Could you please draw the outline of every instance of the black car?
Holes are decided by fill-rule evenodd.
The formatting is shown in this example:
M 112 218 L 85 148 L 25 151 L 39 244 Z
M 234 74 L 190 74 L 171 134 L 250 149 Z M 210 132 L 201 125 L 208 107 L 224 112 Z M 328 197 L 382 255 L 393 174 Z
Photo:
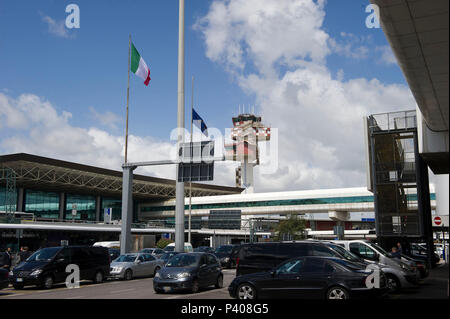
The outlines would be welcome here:
M 164 261 L 164 264 L 168 264 L 167 263 L 170 259 L 171 258 L 176 255 L 180 253 L 178 252 L 167 252 L 163 253 L 160 257 L 160 259 Z
M 215 250 L 211 247 L 207 246 L 199 246 L 194 249 L 194 252 L 203 252 L 210 253 L 214 254 Z
M 235 267 L 236 265 L 236 259 L 235 259 L 237 252 L 239 249 L 240 245 L 222 245 L 217 248 L 214 253 L 219 259 L 222 267 L 231 268 Z
M 0 289 L 3 289 L 8 287 L 9 283 L 9 271 L 5 269 L 0 269 Z
M 243 244 L 238 251 L 236 261 L 236 274 L 237 276 L 259 272 L 267 271 L 292 258 L 307 256 L 317 256 L 342 258 L 341 254 L 326 245 L 328 244 L 316 241 L 301 241 L 297 242 L 283 242 L 261 243 Z
M 69 274 L 65 271 L 67 266 L 73 264 L 77 265 L 80 270 L 80 280 L 91 280 L 97 283 L 102 282 L 105 277 L 109 276 L 110 266 L 110 256 L 107 248 L 101 247 L 66 246 L 64 247 L 51 247 L 38 250 L 25 261 L 14 268 L 10 277 L 10 281 L 16 289 L 21 289 L 25 286 L 30 285 L 35 285 L 49 289 L 56 283 L 64 282 Z
M 119 257 L 120 255 L 120 249 L 116 248 L 108 248 L 110 259 L 110 261 L 112 261 Z
M 153 286 L 156 293 L 171 292 L 181 290 L 189 290 L 194 293 L 198 292 L 200 288 L 215 285 L 216 288 L 223 288 L 223 276 L 218 259 L 214 255 L 206 253 L 199 253 L 193 252 L 191 253 L 180 253 L 170 258 L 165 267 L 158 271 L 153 280 Z
M 411 243 L 409 251 L 406 251 L 405 254 L 412 258 L 416 260 L 420 260 L 425 263 L 429 262 L 428 261 L 428 258 L 427 249 L 415 243 Z M 439 263 L 440 259 L 439 255 L 433 251 L 431 261 L 431 267 L 435 267 L 437 263 Z
M 237 277 L 233 280 L 228 289 L 231 297 L 239 299 L 276 298 L 295 298 L 318 299 L 346 299 L 362 297 L 377 297 L 386 294 L 388 290 L 384 274 L 380 273 L 380 288 L 368 288 L 365 283 L 367 278 L 371 273 L 367 272 L 364 267 L 339 258 L 329 257 L 317 257 L 309 256 L 291 259 L 287 261 L 270 271 L 250 274 Z

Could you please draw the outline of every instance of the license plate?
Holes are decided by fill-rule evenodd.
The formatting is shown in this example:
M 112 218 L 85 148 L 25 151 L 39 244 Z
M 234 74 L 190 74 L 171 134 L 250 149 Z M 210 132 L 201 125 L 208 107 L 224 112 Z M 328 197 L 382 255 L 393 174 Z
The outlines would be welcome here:
M 170 292 L 172 288 L 170 287 L 166 287 L 168 286 L 164 287 L 163 288 L 164 292 Z
M 19 282 L 23 282 L 23 278 L 17 278 L 16 281 Z

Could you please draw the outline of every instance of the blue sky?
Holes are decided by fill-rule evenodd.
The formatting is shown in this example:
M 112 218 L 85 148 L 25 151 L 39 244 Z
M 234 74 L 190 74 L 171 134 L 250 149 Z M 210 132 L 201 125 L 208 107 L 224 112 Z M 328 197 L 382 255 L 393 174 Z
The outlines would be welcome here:
M 132 34 L 133 41 L 150 68 L 152 80 L 149 87 L 145 87 L 137 76 L 131 75 L 130 132 L 140 135 L 149 135 L 165 139 L 176 123 L 177 89 L 178 0 L 128 1 L 76 1 L 80 8 L 80 29 L 68 30 L 69 38 L 60 37 L 50 33 L 42 17 L 47 15 L 56 21 L 66 20 L 65 6 L 74 1 L 0 1 L 0 88 L 7 89 L 12 97 L 26 92 L 35 94 L 48 100 L 60 110 L 70 111 L 73 115 L 71 122 L 75 125 L 85 127 L 100 124 L 90 115 L 89 106 L 100 112 L 112 112 L 123 118 L 118 129 L 124 128 L 127 79 L 128 34 Z M 190 107 L 191 77 L 195 75 L 195 104 L 209 125 L 220 128 L 229 127 L 239 104 L 255 104 L 254 97 L 246 95 L 223 69 L 206 58 L 201 34 L 192 28 L 198 18 L 206 13 L 211 2 L 205 0 L 187 1 L 186 10 L 186 110 Z M 372 36 L 374 46 L 387 44 L 381 29 L 368 29 L 364 27 L 366 1 L 344 0 L 329 0 L 326 7 L 325 29 L 332 37 L 338 37 L 341 32 L 353 33 L 357 36 Z M 381 65 L 364 60 L 357 61 L 335 54 L 328 57 L 327 64 L 333 73 L 343 68 L 346 78 L 361 77 L 375 77 L 386 83 L 403 83 L 403 76 L 396 65 Z M 186 111 L 186 124 L 190 120 Z
M 128 60 L 128 35 L 132 34 L 133 42 L 151 70 L 151 81 L 149 87 L 145 87 L 141 79 L 131 73 L 130 86 L 130 134 L 168 142 L 170 131 L 176 126 L 177 90 L 178 0 L 127 1 L 109 0 L 87 1 L 83 0 L 71 1 L 42 0 L 38 1 L 12 1 L 0 0 L 0 93 L 13 100 L 24 94 L 32 94 L 51 104 L 60 115 L 64 111 L 73 114 L 68 120 L 71 127 L 84 129 L 97 128 L 114 136 L 124 135 Z M 261 90 L 245 88 L 242 78 L 250 74 L 261 75 L 258 64 L 253 62 L 248 38 L 238 42 L 242 50 L 250 53 L 245 56 L 246 70 L 237 75 L 227 67 L 227 58 L 206 56 L 210 48 L 204 31 L 212 28 L 210 23 L 200 22 L 213 11 L 213 3 L 223 4 L 231 9 L 231 2 L 239 4 L 239 0 L 227 1 L 186 0 L 186 126 L 188 126 L 191 95 L 191 77 L 195 75 L 195 107 L 209 127 L 226 128 L 231 126 L 231 116 L 236 115 L 239 104 L 256 104 L 259 111 L 269 116 L 272 107 Z M 334 45 L 330 44 L 323 67 L 349 90 L 353 87 L 347 83 L 353 79 L 376 80 L 386 88 L 401 89 L 403 96 L 407 95 L 406 84 L 398 65 L 382 59 L 382 51 L 388 44 L 381 29 L 367 29 L 365 25 L 367 0 L 328 0 L 323 8 L 316 9 L 325 12 L 323 23 L 317 27 L 327 33 Z M 64 30 L 59 34 L 49 29 L 49 18 L 57 24 L 66 20 L 65 8 L 72 2 L 80 7 L 80 29 Z M 17 128 L 7 129 L 0 124 L 1 140 L 15 136 L 19 142 L 33 135 Z M 292 65 L 280 65 L 276 68 L 278 76 L 274 83 L 274 89 L 292 69 Z M 333 179 L 323 185 L 318 181 L 308 186 L 347 185 Z M 8 147 L 0 140 L 1 153 L 20 149 Z M 310 35 L 300 33 L 293 41 L 301 42 Z M 375 87 L 375 94 L 383 95 L 377 83 L 366 83 Z M 98 165 L 112 166 L 89 158 L 85 160 Z M 304 164 L 309 167 L 314 166 L 315 159 L 308 159 Z M 278 125 L 276 117 L 265 120 Z M 49 149 L 48 155 L 55 156 L 55 151 Z M 364 176 L 359 166 L 359 177 Z M 47 154 L 43 146 L 41 155 Z M 408 97 L 399 101 L 411 101 Z M 283 0 L 290 3 L 298 0 Z

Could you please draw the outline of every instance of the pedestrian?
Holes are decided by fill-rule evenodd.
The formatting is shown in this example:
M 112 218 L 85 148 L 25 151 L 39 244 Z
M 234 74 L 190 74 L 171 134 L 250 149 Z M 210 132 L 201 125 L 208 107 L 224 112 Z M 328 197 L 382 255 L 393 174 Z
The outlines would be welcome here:
M 392 247 L 391 252 L 391 256 L 394 258 L 399 258 L 400 260 L 400 255 L 397 249 L 397 247 Z
M 6 270 L 10 271 L 11 265 L 11 259 L 10 248 L 9 248 L 2 254 L 2 258 L 0 258 L 1 263 L 0 264 L 0 268 L 6 269 Z
M 26 246 L 22 247 L 21 248 L 21 252 L 19 254 L 20 260 L 19 258 L 19 263 L 23 262 L 28 258 L 31 256 L 31 252 L 30 252 L 28 247 Z
M 397 245 L 397 251 L 400 256 L 401 256 L 403 252 L 402 250 L 402 246 L 400 242 L 398 242 Z

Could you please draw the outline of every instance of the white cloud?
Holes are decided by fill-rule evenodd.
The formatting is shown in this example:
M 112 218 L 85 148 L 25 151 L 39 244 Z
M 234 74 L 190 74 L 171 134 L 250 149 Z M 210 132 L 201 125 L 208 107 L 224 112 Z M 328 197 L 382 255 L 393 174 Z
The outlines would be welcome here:
M 375 48 L 376 53 L 379 54 L 377 61 L 379 64 L 390 65 L 397 64 L 397 61 L 395 56 L 390 46 L 380 46 Z
M 250 95 L 254 95 L 262 111 L 263 120 L 279 130 L 279 168 L 276 174 L 264 175 L 255 170 L 256 190 L 263 191 L 360 186 L 365 184 L 365 167 L 363 127 L 363 117 L 374 113 L 415 108 L 415 102 L 408 88 L 402 85 L 386 85 L 375 79 L 343 79 L 344 70 L 340 70 L 334 80 L 326 65 L 326 57 L 333 53 L 355 58 L 364 59 L 368 57 L 371 38 L 359 38 L 350 33 L 341 33 L 341 39 L 332 40 L 322 27 L 325 14 L 324 1 L 300 0 L 225 0 L 215 0 L 211 5 L 209 12 L 197 22 L 195 28 L 201 32 L 205 40 L 207 57 L 220 64 L 235 77 L 243 90 Z
M 113 113 L 108 111 L 104 113 L 100 113 L 96 111 L 94 107 L 89 107 L 89 110 L 93 119 L 97 121 L 102 125 L 112 129 L 118 129 L 117 124 L 121 121 L 120 117 Z
M 42 21 L 46 23 L 48 28 L 48 32 L 58 37 L 65 38 L 69 38 L 70 36 L 68 30 L 65 25 L 65 20 L 63 20 L 57 21 L 52 18 L 49 16 L 44 16 L 41 12 Z
M 52 104 L 35 95 L 29 94 L 24 94 L 15 99 L 0 92 L 0 123 L 5 123 L 0 128 L 1 137 L 0 144 L 0 153 L 17 153 L 21 152 L 44 156 L 117 170 L 121 171 L 121 167 L 124 157 L 124 137 L 111 134 L 104 130 L 95 127 L 87 128 L 82 128 L 71 125 L 70 120 L 73 114 L 63 111 L 59 113 Z M 173 158 L 175 148 L 173 143 L 156 140 L 150 137 L 141 137 L 130 135 L 128 152 L 130 161 L 147 161 Z M 160 177 L 175 178 L 175 168 L 167 166 L 141 168 L 135 172 Z

